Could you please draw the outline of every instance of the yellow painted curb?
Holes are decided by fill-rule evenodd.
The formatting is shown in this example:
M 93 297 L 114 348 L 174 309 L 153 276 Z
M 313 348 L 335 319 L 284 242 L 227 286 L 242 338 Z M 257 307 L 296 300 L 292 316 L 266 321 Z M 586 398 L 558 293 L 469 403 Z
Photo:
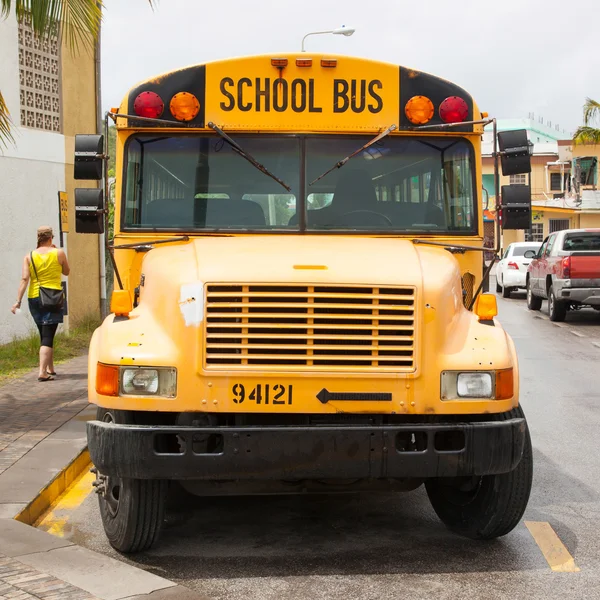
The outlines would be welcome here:
M 40 517 L 58 498 L 82 473 L 90 465 L 91 461 L 87 447 L 86 446 L 76 458 L 63 468 L 47 486 L 41 490 L 38 494 L 20 513 L 15 516 L 15 520 L 32 526 Z

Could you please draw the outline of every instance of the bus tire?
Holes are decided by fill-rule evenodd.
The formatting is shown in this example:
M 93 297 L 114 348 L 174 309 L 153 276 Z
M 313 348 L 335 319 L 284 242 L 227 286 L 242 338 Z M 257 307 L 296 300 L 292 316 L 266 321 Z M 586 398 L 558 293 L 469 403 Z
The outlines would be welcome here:
M 147 480 L 105 477 L 98 473 L 97 477 L 102 489 L 98 496 L 100 513 L 106 537 L 113 548 L 122 553 L 134 553 L 150 549 L 158 540 L 164 519 L 167 490 L 167 480 Z M 131 423 L 135 422 L 132 412 L 111 410 L 99 408 L 97 418 L 106 422 Z
M 492 539 L 508 534 L 519 522 L 526 508 L 531 490 L 533 470 L 532 448 L 528 427 L 521 461 L 514 470 L 507 473 L 470 478 L 438 478 L 426 482 L 426 490 L 434 510 L 443 523 L 453 532 L 472 539 Z M 525 417 L 520 406 L 507 413 L 496 416 L 500 419 L 521 418 Z

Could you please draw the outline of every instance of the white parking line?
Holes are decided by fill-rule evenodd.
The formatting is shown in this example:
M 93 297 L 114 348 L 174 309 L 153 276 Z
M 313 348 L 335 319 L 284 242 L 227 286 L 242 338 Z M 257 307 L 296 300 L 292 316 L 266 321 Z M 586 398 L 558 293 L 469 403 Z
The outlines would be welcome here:
M 592 342 L 592 345 L 598 348 L 600 348 L 600 342 Z
M 576 336 L 579 337 L 583 338 L 586 337 L 585 335 L 576 331 L 572 330 L 570 330 L 570 334 L 571 333 Z
M 554 325 L 558 327 L 563 328 L 564 328 L 568 326 L 562 323 L 555 323 L 557 322 L 553 323 Z

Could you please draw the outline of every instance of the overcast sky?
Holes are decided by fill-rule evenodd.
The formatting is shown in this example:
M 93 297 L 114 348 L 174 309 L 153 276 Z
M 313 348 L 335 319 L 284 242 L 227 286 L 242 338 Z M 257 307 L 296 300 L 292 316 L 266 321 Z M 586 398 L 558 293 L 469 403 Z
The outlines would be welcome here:
M 600 37 L 597 26 L 600 16 L 600 0 L 580 0 L 573 2 L 554 0 L 184 0 L 160 0 L 155 11 L 150 9 L 146 0 L 105 0 L 106 8 L 102 40 L 102 92 L 104 109 L 118 105 L 128 89 L 141 80 L 169 70 L 217 59 L 255 54 L 299 51 L 303 35 L 311 31 L 328 30 L 343 25 L 357 28 L 354 36 L 316 36 L 306 39 L 306 51 L 343 54 L 380 60 L 422 70 L 453 81 L 471 93 L 482 110 L 500 118 L 527 117 L 530 112 L 570 133 L 581 123 L 583 101 L 588 96 L 600 101 Z

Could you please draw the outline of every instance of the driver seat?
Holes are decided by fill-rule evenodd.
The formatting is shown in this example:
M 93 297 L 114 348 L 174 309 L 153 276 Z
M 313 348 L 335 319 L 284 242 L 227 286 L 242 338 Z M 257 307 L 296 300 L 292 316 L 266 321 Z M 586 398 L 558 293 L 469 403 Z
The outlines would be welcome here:
M 367 172 L 361 169 L 355 169 L 346 171 L 342 170 L 335 189 L 333 198 L 331 203 L 331 207 L 336 214 L 341 215 L 351 212 L 361 210 L 373 211 L 377 212 L 377 195 L 371 179 Z

